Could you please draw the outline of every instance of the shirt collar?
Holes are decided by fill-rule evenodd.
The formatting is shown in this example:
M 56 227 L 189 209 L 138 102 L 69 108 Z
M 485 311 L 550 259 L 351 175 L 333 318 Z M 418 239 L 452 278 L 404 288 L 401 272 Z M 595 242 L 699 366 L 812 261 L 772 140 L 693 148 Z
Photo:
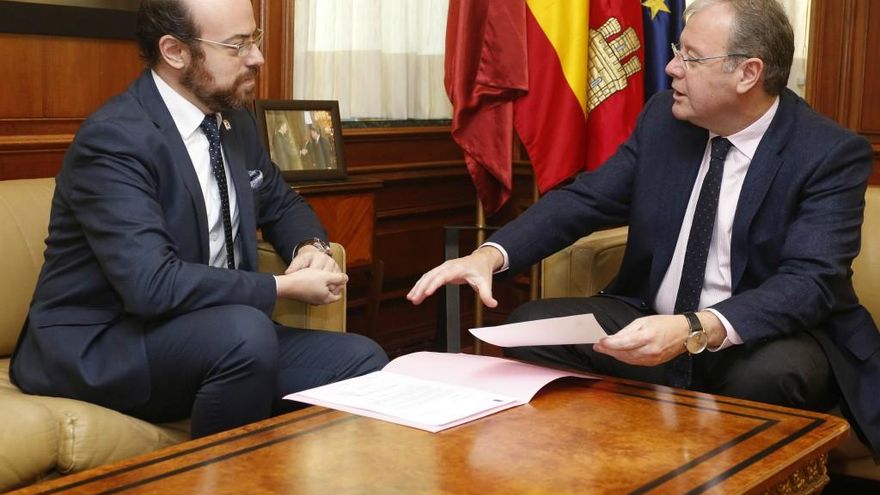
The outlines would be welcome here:
M 779 105 L 780 98 L 777 96 L 770 107 L 760 118 L 744 129 L 734 134 L 726 137 L 734 147 L 743 154 L 751 161 L 764 135 L 768 129 L 774 117 Z M 710 133 L 710 140 L 718 134 Z
M 198 129 L 204 119 L 205 115 L 200 109 L 181 95 L 163 80 L 155 71 L 151 71 L 156 86 L 181 136 L 185 139 Z

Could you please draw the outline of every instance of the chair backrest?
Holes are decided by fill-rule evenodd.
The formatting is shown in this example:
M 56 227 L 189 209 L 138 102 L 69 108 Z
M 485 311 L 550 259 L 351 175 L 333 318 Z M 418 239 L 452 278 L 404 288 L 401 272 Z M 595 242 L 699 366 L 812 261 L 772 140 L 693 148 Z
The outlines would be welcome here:
M 867 308 L 877 322 L 880 317 L 880 186 L 869 186 L 865 197 L 866 203 L 864 217 L 864 222 L 862 228 L 861 251 L 853 263 L 853 283 L 861 304 Z
M 628 231 L 627 226 L 595 232 L 580 239 L 570 246 L 550 256 L 542 261 L 541 280 L 541 298 L 566 297 L 582 297 L 591 296 L 607 286 L 616 275 L 619 270 L 625 248 Z
M 0 272 L 2 279 L 0 286 L 0 357 L 6 357 L 12 353 L 25 319 L 43 260 L 52 197 L 55 184 L 54 178 L 0 181 L 0 256 Z

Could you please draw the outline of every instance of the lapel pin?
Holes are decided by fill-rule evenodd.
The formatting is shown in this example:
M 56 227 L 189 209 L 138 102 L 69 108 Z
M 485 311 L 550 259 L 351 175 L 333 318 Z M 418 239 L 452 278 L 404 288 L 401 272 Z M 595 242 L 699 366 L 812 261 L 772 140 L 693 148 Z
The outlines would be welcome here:
M 231 125 L 228 120 L 225 120 L 225 118 L 222 122 L 224 127 L 227 131 L 231 129 Z

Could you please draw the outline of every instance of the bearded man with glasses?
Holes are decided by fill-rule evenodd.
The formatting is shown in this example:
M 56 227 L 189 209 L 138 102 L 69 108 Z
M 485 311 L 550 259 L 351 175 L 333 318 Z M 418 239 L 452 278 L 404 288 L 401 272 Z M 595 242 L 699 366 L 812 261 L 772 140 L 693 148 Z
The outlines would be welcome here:
M 147 68 L 125 93 L 115 97 L 84 122 L 67 153 L 56 183 L 44 263 L 24 330 L 12 360 L 11 378 L 24 392 L 73 398 L 99 404 L 154 423 L 190 418 L 193 438 L 256 421 L 298 406 L 281 398 L 286 394 L 378 370 L 388 362 L 379 345 L 361 335 L 287 328 L 274 323 L 270 318 L 277 296 L 321 305 L 340 299 L 347 277 L 329 254 L 325 232 L 311 208 L 288 186 L 260 143 L 253 115 L 246 108 L 254 98 L 257 74 L 264 61 L 260 48 L 264 33 L 256 27 L 250 0 L 144 0 L 139 9 L 137 39 Z M 257 272 L 257 228 L 290 265 L 285 274 L 274 276 Z
M 545 196 L 470 255 L 447 262 L 423 275 L 407 296 L 416 305 L 447 283 L 468 283 L 490 308 L 497 304 L 491 292 L 493 273 L 519 271 L 598 229 L 629 225 L 628 241 L 618 277 L 597 297 L 536 300 L 517 308 L 508 321 L 514 322 L 592 312 L 609 335 L 594 345 L 537 346 L 506 349 L 508 355 L 525 360 L 799 408 L 826 411 L 839 404 L 863 441 L 880 453 L 880 335 L 870 314 L 858 301 L 853 289 L 851 263 L 859 251 L 865 192 L 872 167 L 872 150 L 867 140 L 819 115 L 786 87 L 794 51 L 792 27 L 776 0 L 696 0 L 687 8 L 680 46 L 673 46 L 666 72 L 672 79 L 672 90 L 655 95 L 645 106 L 632 135 L 602 167 Z

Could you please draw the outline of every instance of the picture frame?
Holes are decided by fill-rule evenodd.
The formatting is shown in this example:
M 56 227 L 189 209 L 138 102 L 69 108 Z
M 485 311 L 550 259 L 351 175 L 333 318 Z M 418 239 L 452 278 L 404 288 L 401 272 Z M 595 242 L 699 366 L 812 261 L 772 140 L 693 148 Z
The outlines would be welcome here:
M 286 181 L 291 182 L 344 179 L 346 175 L 340 116 L 338 102 L 334 100 L 258 100 L 254 102 L 260 136 L 272 160 L 281 170 Z

